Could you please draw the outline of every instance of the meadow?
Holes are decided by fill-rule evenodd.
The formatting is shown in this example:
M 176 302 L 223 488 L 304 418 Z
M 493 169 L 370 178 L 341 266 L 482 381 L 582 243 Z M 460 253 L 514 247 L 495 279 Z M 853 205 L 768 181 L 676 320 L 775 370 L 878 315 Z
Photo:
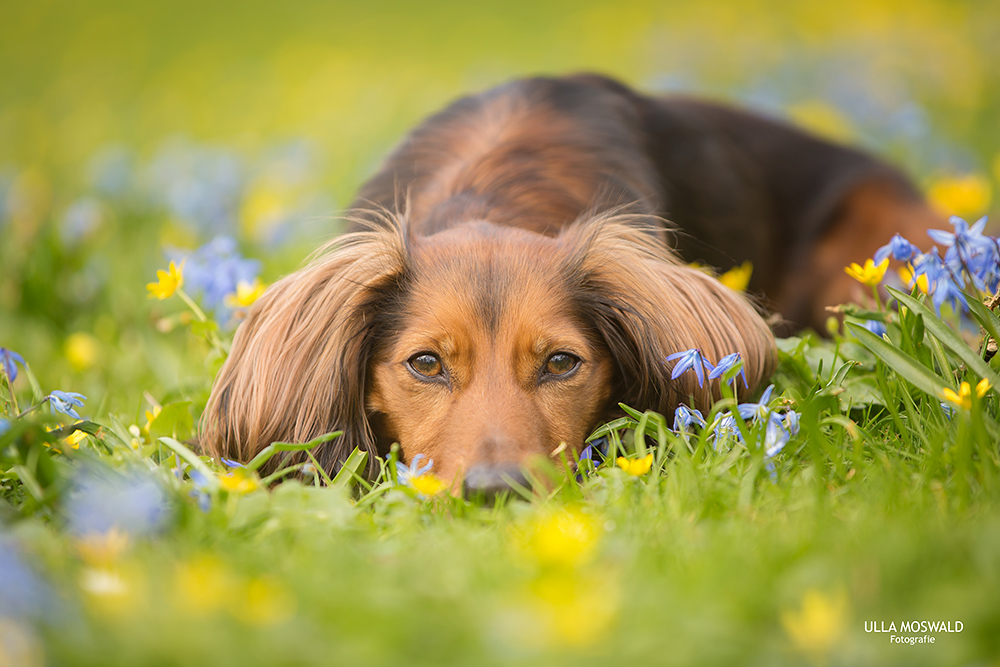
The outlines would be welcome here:
M 1000 375 L 996 302 L 1000 265 L 995 225 L 1000 177 L 1000 4 L 985 1 L 695 2 L 398 3 L 132 3 L 104 0 L 92 3 L 36 2 L 5 6 L 0 31 L 0 467 L 0 666 L 192 664 L 651 664 L 990 665 L 1000 661 Z M 939 256 L 919 254 L 899 239 L 853 275 L 872 288 L 872 299 L 844 307 L 844 322 L 779 341 L 780 365 L 765 396 L 740 394 L 739 361 L 726 359 L 728 396 L 706 414 L 680 411 L 676 418 L 632 411 L 598 430 L 582 456 L 562 451 L 537 472 L 546 482 L 490 504 L 454 498 L 417 462 L 375 461 L 375 480 L 359 474 L 368 463 L 359 452 L 333 479 L 309 462 L 260 478 L 261 458 L 245 466 L 201 456 L 193 443 L 200 414 L 241 314 L 261 291 L 343 227 L 337 215 L 405 130 L 454 97 L 520 74 L 603 71 L 650 92 L 688 92 L 745 104 L 885 156 L 911 173 L 940 211 L 958 216 L 934 238 Z M 724 361 L 686 355 L 687 372 Z

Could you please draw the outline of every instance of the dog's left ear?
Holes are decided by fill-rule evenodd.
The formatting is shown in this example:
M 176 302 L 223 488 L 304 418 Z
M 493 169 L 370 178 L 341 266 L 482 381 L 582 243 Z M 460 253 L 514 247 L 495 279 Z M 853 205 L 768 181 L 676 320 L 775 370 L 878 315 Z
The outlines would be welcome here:
M 366 371 L 406 275 L 405 233 L 399 220 L 377 217 L 368 229 L 340 237 L 304 268 L 278 281 L 256 302 L 237 331 L 229 357 L 218 374 L 202 422 L 201 445 L 212 454 L 246 462 L 273 441 L 305 442 L 335 430 L 344 431 L 340 439 L 321 445 L 314 453 L 325 470 L 333 472 L 356 447 L 368 452 L 373 462 L 376 446 L 365 404 Z M 301 455 L 289 455 L 286 460 L 298 460 Z
M 621 401 L 640 410 L 651 409 L 669 416 L 680 401 L 705 410 L 720 396 L 718 380 L 699 383 L 693 370 L 670 379 L 676 361 L 666 361 L 670 354 L 696 348 L 713 364 L 734 351 L 741 355 L 750 392 L 754 392 L 769 378 L 776 364 L 776 349 L 773 335 L 759 311 L 741 293 L 735 292 L 707 273 L 679 263 L 662 241 L 663 220 L 609 215 L 578 223 L 564 231 L 561 239 L 570 246 L 570 263 L 566 269 L 583 319 L 594 323 L 619 368 Z

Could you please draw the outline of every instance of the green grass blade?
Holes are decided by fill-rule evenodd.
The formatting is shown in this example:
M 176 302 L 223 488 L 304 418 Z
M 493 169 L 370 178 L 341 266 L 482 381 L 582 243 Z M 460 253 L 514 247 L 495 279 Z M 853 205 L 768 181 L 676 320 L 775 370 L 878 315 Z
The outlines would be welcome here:
M 168 437 L 160 437 L 158 442 L 174 452 L 182 459 L 202 474 L 213 491 L 218 485 L 217 477 L 199 457 L 187 447 L 175 439 Z
M 325 434 L 305 443 L 274 442 L 261 450 L 246 466 L 247 470 L 255 471 L 264 465 L 278 452 L 307 451 L 343 435 L 343 431 L 337 431 Z
M 847 323 L 848 328 L 861 344 L 883 361 L 886 365 L 912 384 L 923 391 L 932 396 L 939 397 L 946 386 L 943 380 L 917 361 L 863 327 L 854 323 Z
M 939 318 L 924 304 L 912 297 L 892 288 L 887 288 L 891 295 L 916 313 L 923 314 L 926 329 L 936 338 L 955 353 L 965 364 L 982 378 L 988 379 L 992 386 L 994 391 L 1000 393 L 1000 377 L 961 337 Z M 969 299 L 970 304 L 975 299 Z
M 992 311 L 976 299 L 968 297 L 967 301 L 971 312 L 978 322 L 994 340 L 1000 341 L 1000 318 Z

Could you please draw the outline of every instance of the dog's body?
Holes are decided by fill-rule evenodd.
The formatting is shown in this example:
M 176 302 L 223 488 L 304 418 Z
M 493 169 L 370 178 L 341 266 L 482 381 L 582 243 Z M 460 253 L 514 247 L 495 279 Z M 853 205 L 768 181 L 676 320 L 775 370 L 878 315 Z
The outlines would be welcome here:
M 691 373 L 672 380 L 668 354 L 698 347 L 712 362 L 733 351 L 742 354 L 751 392 L 769 377 L 774 361 L 773 337 L 759 312 L 743 297 L 683 261 L 699 261 L 723 270 L 749 259 L 755 270 L 749 287 L 792 324 L 822 326 L 826 306 L 848 300 L 852 286 L 842 267 L 867 257 L 896 231 L 915 237 L 938 221 L 902 173 L 862 153 L 830 144 L 785 125 L 724 107 L 691 100 L 646 98 L 606 78 L 589 75 L 559 79 L 528 79 L 460 100 L 419 126 L 361 191 L 354 207 L 355 231 L 268 290 L 242 324 L 206 411 L 204 437 L 212 452 L 245 459 L 274 440 L 304 441 L 339 428 L 346 435 L 319 455 L 325 467 L 334 468 L 355 445 L 376 453 L 397 440 L 407 460 L 421 452 L 434 460 L 436 473 L 456 483 L 470 474 L 492 485 L 500 473 L 565 444 L 576 449 L 619 401 L 669 414 L 683 400 L 705 407 L 717 394 L 717 385 L 698 386 Z

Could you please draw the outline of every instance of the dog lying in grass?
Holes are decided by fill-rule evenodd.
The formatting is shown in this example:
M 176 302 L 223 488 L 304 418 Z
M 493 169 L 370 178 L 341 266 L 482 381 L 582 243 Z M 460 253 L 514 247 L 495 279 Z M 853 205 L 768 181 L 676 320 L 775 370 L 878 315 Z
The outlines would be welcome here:
M 406 461 L 421 453 L 433 461 L 435 474 L 453 485 L 491 489 L 533 456 L 547 456 L 563 444 L 577 452 L 595 427 L 615 415 L 618 402 L 670 415 L 681 400 L 705 409 L 719 396 L 718 380 L 702 382 L 691 372 L 673 379 L 671 355 L 696 347 L 711 362 L 739 352 L 749 393 L 758 389 L 775 368 L 775 344 L 761 306 L 781 315 L 787 327 L 824 326 L 827 306 L 850 300 L 852 283 L 843 266 L 867 258 L 896 231 L 914 239 L 941 223 L 906 177 L 882 161 L 748 112 L 693 99 L 646 97 L 604 76 L 524 79 L 457 101 L 416 128 L 361 190 L 350 214 L 355 230 L 323 247 L 305 267 L 275 283 L 252 307 L 213 388 L 203 422 L 203 441 L 213 454 L 245 461 L 273 441 L 304 442 L 336 429 L 345 435 L 314 452 L 323 466 L 334 470 L 355 447 L 383 456 L 396 441 Z M 750 300 L 687 262 L 727 269 L 751 261 Z

